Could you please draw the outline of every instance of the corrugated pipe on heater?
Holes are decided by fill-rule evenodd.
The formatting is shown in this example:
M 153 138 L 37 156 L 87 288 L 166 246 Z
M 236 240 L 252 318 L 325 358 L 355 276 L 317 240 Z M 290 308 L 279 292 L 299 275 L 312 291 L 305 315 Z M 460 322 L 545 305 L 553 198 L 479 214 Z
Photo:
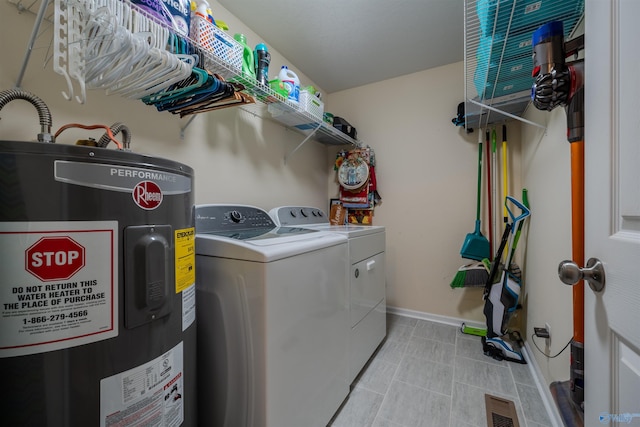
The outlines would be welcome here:
M 53 136 L 51 135 L 52 117 L 49 109 L 45 103 L 38 97 L 30 92 L 19 89 L 10 89 L 0 92 L 0 111 L 7 104 L 12 101 L 18 99 L 22 99 L 31 103 L 36 109 L 38 113 L 41 129 L 41 133 L 38 134 L 38 142 L 55 142 Z

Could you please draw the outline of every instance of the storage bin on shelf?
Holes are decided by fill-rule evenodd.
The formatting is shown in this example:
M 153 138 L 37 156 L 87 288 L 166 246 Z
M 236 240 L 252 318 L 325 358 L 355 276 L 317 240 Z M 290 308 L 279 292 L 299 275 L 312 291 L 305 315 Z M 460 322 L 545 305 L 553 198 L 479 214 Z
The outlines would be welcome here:
M 478 63 L 491 64 L 496 64 L 500 62 L 514 58 L 520 58 L 527 57 L 532 64 L 531 56 L 533 47 L 532 40 L 532 32 L 518 34 L 509 34 L 505 40 L 505 35 L 498 33 L 492 36 L 482 36 L 479 41 L 477 52 Z
M 302 130 L 311 130 L 318 126 L 323 120 L 312 117 L 301 108 L 297 106 L 293 107 L 288 103 L 270 103 L 267 108 L 273 119 L 287 126 L 296 128 Z
M 209 71 L 219 74 L 228 79 L 242 72 L 243 47 L 233 38 L 205 19 L 198 15 L 192 15 L 191 22 L 190 37 L 198 46 L 206 52 L 204 66 Z
M 478 91 L 478 97 L 482 100 L 486 100 L 493 99 L 507 95 L 519 93 L 518 98 L 523 97 L 528 99 L 530 96 L 532 83 L 530 79 L 526 78 L 521 78 L 505 81 L 499 81 L 496 83 L 487 83 L 483 92 L 483 87 L 476 88 Z
M 324 106 L 323 101 L 313 94 L 307 90 L 302 90 L 300 93 L 300 101 L 299 101 L 301 108 L 312 116 L 320 122 L 323 120 Z
M 533 64 L 531 59 L 532 51 L 532 34 L 541 25 L 551 20 L 564 21 L 565 37 L 570 35 L 584 11 L 584 0 L 477 0 L 476 11 L 481 32 L 476 53 L 476 69 L 474 75 L 474 84 L 479 97 L 485 100 L 516 93 L 529 91 L 534 80 L 531 76 Z
M 534 81 L 531 73 L 533 65 L 530 54 L 529 56 L 506 60 L 501 63 L 492 63 L 487 66 L 486 61 L 479 61 L 474 75 L 474 83 L 478 94 L 484 99 L 500 96 L 511 93 L 530 89 Z M 492 89 L 497 81 L 496 92 L 494 95 Z
M 480 27 L 484 36 L 491 36 L 495 34 L 518 33 L 531 33 L 544 23 L 553 20 L 560 20 L 564 22 L 565 28 L 572 29 L 584 11 L 584 0 L 478 0 L 476 6 Z

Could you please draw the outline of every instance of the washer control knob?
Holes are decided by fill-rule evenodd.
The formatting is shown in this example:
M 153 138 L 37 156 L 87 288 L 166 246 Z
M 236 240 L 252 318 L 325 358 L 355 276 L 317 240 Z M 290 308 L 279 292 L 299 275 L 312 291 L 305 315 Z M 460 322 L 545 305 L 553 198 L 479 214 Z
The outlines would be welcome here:
M 242 214 L 239 211 L 235 210 L 234 210 L 229 213 L 229 215 L 231 220 L 235 223 L 239 223 L 243 218 Z
M 290 211 L 290 215 L 295 218 L 297 215 L 294 209 L 291 209 Z
M 307 216 L 308 218 L 308 213 L 303 209 L 301 209 L 301 215 L 306 218 Z

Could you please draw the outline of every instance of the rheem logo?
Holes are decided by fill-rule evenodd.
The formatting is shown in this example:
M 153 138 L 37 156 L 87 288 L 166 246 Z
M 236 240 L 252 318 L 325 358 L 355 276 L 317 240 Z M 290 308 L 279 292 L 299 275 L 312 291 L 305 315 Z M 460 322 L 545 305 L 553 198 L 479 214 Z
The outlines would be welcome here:
M 65 280 L 70 278 L 85 266 L 85 248 L 81 245 L 69 237 L 43 237 L 25 251 L 25 269 L 34 276 L 43 281 Z
M 135 203 L 141 208 L 147 210 L 152 210 L 157 208 L 161 203 L 163 199 L 163 195 L 159 186 L 154 181 L 142 181 L 133 188 L 132 196 Z

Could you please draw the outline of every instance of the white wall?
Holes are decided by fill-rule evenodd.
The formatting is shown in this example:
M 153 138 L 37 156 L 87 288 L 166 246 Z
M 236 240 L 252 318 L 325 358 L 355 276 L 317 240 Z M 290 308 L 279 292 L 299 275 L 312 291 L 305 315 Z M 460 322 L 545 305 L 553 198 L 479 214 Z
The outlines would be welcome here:
M 43 67 L 52 38 L 52 24 L 45 22 L 43 34 L 37 39 L 22 87 L 42 98 L 52 111 L 54 131 L 71 122 L 87 124 L 123 122 L 129 126 L 133 135 L 132 148 L 135 152 L 170 158 L 190 165 L 196 170 L 195 193 L 196 203 L 241 203 L 257 205 L 266 209 L 283 204 L 304 204 L 326 206 L 328 189 L 327 176 L 332 166 L 327 160 L 327 147 L 317 143 L 308 143 L 295 153 L 286 166 L 283 159 L 304 137 L 279 125 L 235 108 L 198 115 L 184 133 L 184 139 L 180 139 L 180 129 L 188 121 L 133 100 L 128 100 L 115 96 L 106 96 L 102 90 L 90 90 L 86 105 L 65 101 L 61 94 L 66 85 L 62 77 L 52 71 L 51 60 Z M 3 57 L 0 63 L 0 90 L 14 88 L 35 18 L 34 14 L 20 13 L 8 2 L 0 2 L 0 35 L 3 41 L 1 50 Z M 0 113 L 0 139 L 34 140 L 39 130 L 38 119 L 35 109 L 26 102 L 18 100 L 9 103 Z M 215 2 L 211 2 L 216 18 L 225 20 L 230 28 L 230 34 L 237 32 L 245 33 L 251 46 L 262 40 Z M 99 131 L 70 131 L 61 134 L 60 143 L 72 143 L 78 139 L 90 136 L 98 139 L 103 133 Z M 272 57 L 272 70 L 289 63 L 273 47 L 269 46 Z M 306 84 L 314 84 L 300 72 L 300 79 Z
M 467 233 L 473 232 L 476 212 L 478 132 L 467 135 L 463 129 L 452 124 L 458 105 L 463 99 L 463 63 L 456 63 L 393 79 L 331 94 L 328 99 L 327 110 L 346 119 L 357 128 L 359 138 L 374 148 L 376 154 L 378 186 L 383 202 L 375 211 L 374 224 L 387 226 L 387 296 L 389 305 L 434 314 L 484 322 L 482 288 L 451 289 L 450 283 L 460 266 L 468 262 L 458 255 Z M 517 123 L 509 135 L 509 162 L 511 170 L 518 171 L 519 134 Z M 510 173 L 510 188 L 519 198 L 520 190 L 517 174 Z M 333 196 L 337 195 L 334 173 L 330 178 L 334 191 Z M 487 237 L 487 218 L 482 224 Z
M 541 112 L 531 106 L 524 117 L 547 126 L 546 131 L 527 125 L 522 125 L 522 180 L 529 190 L 532 213 L 528 234 L 528 248 L 526 252 L 526 280 L 524 302 L 527 313 L 527 336 L 537 362 L 548 383 L 567 380 L 570 372 L 569 348 L 556 358 L 547 358 L 531 345 L 533 340 L 550 355 L 556 355 L 573 336 L 572 305 L 572 288 L 561 283 L 557 275 L 557 268 L 560 261 L 571 258 L 571 225 L 570 146 L 566 139 L 566 115 L 563 108 L 558 108 L 551 112 Z M 533 326 L 544 327 L 546 322 L 551 326 L 552 338 L 550 349 L 545 349 L 545 340 L 533 337 Z

